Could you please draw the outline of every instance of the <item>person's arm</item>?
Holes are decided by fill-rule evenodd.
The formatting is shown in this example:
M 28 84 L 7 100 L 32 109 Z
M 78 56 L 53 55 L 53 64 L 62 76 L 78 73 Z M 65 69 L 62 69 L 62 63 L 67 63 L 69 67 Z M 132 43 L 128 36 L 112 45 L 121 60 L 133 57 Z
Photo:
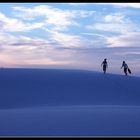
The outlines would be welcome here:
M 122 64 L 121 70 L 122 68 L 122 67 L 125 65 Z
M 101 66 L 102 68 L 103 63 L 102 61 Z

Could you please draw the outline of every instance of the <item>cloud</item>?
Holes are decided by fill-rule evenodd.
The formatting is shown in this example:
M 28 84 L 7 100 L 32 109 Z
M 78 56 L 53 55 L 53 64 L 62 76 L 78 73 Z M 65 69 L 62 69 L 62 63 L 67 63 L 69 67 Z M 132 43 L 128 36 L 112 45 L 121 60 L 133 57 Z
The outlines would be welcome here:
M 140 60 L 140 52 L 134 51 L 133 49 L 130 51 L 127 50 L 122 52 L 117 53 L 119 52 L 114 53 L 114 55 L 119 56 L 124 58 L 124 57 L 128 59 L 126 60 L 131 60 L 132 58 L 133 62 L 135 59 L 135 61 Z M 140 47 L 139 50 L 137 51 L 140 51 Z
M 106 37 L 100 34 L 86 33 L 82 33 L 77 35 L 73 34 L 60 32 L 56 31 L 50 30 L 46 28 L 46 30 L 49 34 L 48 41 L 49 39 L 50 43 L 58 48 L 63 49 L 61 48 L 66 49 L 73 49 L 73 50 L 88 48 L 97 48 L 105 46 L 105 43 Z
M 140 39 L 139 41 L 140 36 L 140 32 L 129 32 L 129 34 L 126 34 L 114 37 L 111 37 L 107 39 L 107 43 L 109 44 L 108 47 L 140 47 L 139 43 L 140 45 Z
M 91 26 L 88 26 L 88 29 L 92 29 L 104 31 L 108 32 L 117 33 L 121 33 L 122 34 L 130 32 L 133 28 L 131 28 L 131 25 L 126 26 L 126 24 L 112 23 L 98 23 Z
M 101 34 L 91 33 L 82 33 L 83 35 L 96 36 L 104 38 L 105 38 L 107 37 Z
M 102 5 L 109 5 L 113 6 L 117 8 L 140 8 L 140 3 L 125 3 L 121 2 L 123 3 L 97 3 L 95 4 Z
M 93 2 L 89 3 L 68 3 L 69 5 L 76 6 L 85 6 L 94 5 L 105 6 L 109 6 L 107 5 L 112 6 L 116 8 L 140 8 L 140 3 L 128 3 L 124 2 L 118 3 L 119 2 L 115 3 L 116 2 L 112 3 L 107 2 L 109 3 L 94 3 L 96 2 L 92 3 Z
M 34 29 L 41 28 L 44 24 L 40 22 L 41 23 L 37 22 L 39 23 L 25 23 L 21 20 L 15 18 L 11 18 L 6 16 L 2 13 L 0 13 L 0 22 L 1 26 L 0 29 L 1 31 L 12 32 L 22 32 L 29 31 Z
M 39 38 L 32 37 L 31 39 L 31 37 L 23 36 L 22 35 L 16 36 L 6 33 L 0 33 L 0 45 L 3 46 L 13 45 L 13 48 L 15 45 L 15 47 L 23 45 L 26 46 L 26 45 L 35 46 L 40 46 L 49 44 L 50 43 L 46 40 Z
M 55 43 L 61 47 L 74 47 L 74 48 L 78 47 L 82 47 L 82 41 L 81 37 L 77 35 L 73 35 L 65 33 L 54 31 L 50 31 L 50 36 L 49 40 L 51 40 L 51 42 Z
M 28 66 L 37 65 L 56 65 L 72 64 L 70 63 L 74 62 L 74 58 L 72 59 L 70 59 L 74 53 L 74 51 L 72 50 L 58 49 L 58 48 L 52 46 L 51 42 L 48 41 L 48 40 L 37 38 L 33 38 L 26 36 L 14 36 L 7 33 L 1 33 L 0 36 L 0 54 L 1 58 L 0 63 L 4 66 L 17 66 L 24 65 Z
M 86 26 L 87 29 L 92 30 L 90 29 L 95 30 L 104 31 L 112 33 L 125 34 L 127 33 L 136 31 L 136 32 L 140 31 L 139 29 L 139 25 L 138 25 L 131 20 L 125 15 L 121 13 L 111 13 L 113 14 L 103 15 L 101 17 L 102 20 L 99 22 L 97 22 L 91 25 Z
M 82 6 L 90 4 L 88 3 L 83 3 L 77 2 L 79 3 L 67 3 L 68 5 L 77 6 Z
M 103 37 L 100 38 L 100 44 L 106 48 L 107 47 L 126 47 L 124 48 L 131 47 L 139 47 L 140 42 L 139 40 L 140 34 L 139 25 L 138 25 L 124 14 L 119 12 L 115 13 L 112 13 L 104 15 L 101 16 L 101 18 L 100 23 L 98 20 L 98 22 L 91 25 L 87 26 L 87 29 L 91 31 L 96 33 L 97 32 L 102 32 L 102 35 Z M 93 34 L 94 36 L 94 33 Z M 105 43 L 102 43 L 103 42 Z M 104 39 L 103 38 L 104 37 Z M 102 40 L 101 39 L 102 38 Z
M 125 15 L 121 13 L 115 13 L 111 14 L 104 16 L 104 21 L 107 22 L 111 22 L 124 23 L 124 18 L 126 21 L 125 16 Z
M 28 21 L 29 20 L 34 20 L 38 18 L 36 17 L 42 17 L 42 21 L 44 24 L 44 26 L 48 28 L 49 27 L 54 30 L 60 31 L 64 30 L 68 30 L 68 27 L 73 26 L 77 26 L 81 25 L 77 22 L 76 23 L 76 19 L 83 18 L 93 15 L 95 12 L 96 11 L 80 10 L 64 10 L 57 8 L 51 7 L 53 6 L 44 5 L 40 5 L 31 8 L 23 7 L 13 7 L 13 8 L 15 11 L 15 16 L 23 19 Z

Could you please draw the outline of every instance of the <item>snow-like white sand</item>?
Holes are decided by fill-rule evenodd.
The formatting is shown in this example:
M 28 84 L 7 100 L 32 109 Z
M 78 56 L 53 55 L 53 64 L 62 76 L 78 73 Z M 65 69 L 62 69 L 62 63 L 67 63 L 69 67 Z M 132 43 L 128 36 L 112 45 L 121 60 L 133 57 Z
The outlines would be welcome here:
M 0 136 L 140 136 L 140 78 L 131 76 L 108 74 L 104 75 L 103 73 L 89 71 L 75 70 L 51 69 L 1 69 L 0 72 Z

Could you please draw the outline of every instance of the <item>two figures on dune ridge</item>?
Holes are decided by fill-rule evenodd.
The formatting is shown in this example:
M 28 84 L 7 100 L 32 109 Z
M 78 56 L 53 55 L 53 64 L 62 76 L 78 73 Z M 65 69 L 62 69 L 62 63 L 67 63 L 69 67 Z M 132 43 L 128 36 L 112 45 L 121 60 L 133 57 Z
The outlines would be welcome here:
M 124 72 L 127 77 L 128 73 L 131 74 L 131 71 L 130 69 L 124 60 L 122 64 L 122 66 L 121 69 L 124 68 Z M 104 75 L 106 73 L 106 70 L 108 67 L 107 59 L 104 59 L 104 60 L 101 65 L 103 69 Z M 129 72 L 127 73 L 127 72 Z

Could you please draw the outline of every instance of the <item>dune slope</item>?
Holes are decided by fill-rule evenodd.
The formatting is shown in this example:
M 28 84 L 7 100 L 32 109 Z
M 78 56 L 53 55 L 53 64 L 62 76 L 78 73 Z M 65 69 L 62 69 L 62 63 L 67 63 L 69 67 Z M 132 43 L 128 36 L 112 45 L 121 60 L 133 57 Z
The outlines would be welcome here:
M 103 73 L 89 71 L 77 70 L 51 69 L 0 69 L 0 136 L 69 136 L 136 136 L 140 136 L 140 88 L 139 84 L 140 82 L 140 78 L 131 76 L 108 74 L 104 75 Z

